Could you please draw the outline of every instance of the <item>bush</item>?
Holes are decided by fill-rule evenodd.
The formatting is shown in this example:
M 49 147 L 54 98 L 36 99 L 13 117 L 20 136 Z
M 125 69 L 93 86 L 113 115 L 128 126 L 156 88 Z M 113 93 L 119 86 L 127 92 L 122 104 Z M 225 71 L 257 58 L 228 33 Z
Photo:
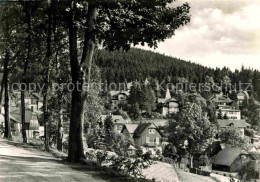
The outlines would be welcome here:
M 247 136 L 252 137 L 254 137 L 254 131 L 255 130 L 246 128 L 244 132 L 246 133 L 243 133 Z
M 142 174 L 142 169 L 147 168 L 151 163 L 150 159 L 146 154 L 134 159 L 121 156 L 114 156 L 109 159 L 111 161 L 111 165 L 110 166 L 115 172 L 120 174 L 123 175 L 130 175 L 136 177 L 140 177 L 144 178 L 144 176 Z
M 103 152 L 99 151 L 98 151 L 96 157 L 97 157 L 97 161 L 99 165 L 102 165 L 103 162 L 106 161 L 108 153 L 106 152 L 101 151 Z
M 160 155 L 161 153 L 162 152 L 158 149 L 157 148 L 156 155 Z

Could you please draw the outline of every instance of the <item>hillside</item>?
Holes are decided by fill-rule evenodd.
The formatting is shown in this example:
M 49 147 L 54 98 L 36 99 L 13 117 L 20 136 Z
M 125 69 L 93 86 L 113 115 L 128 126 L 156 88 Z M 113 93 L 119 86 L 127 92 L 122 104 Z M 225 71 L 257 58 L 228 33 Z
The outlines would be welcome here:
M 128 52 L 121 51 L 110 52 L 103 50 L 98 51 L 96 55 L 96 63 L 102 70 L 102 80 L 112 84 L 112 82 L 119 83 L 124 82 L 125 80 L 129 81 L 136 80 L 145 80 L 146 77 L 151 77 L 159 80 L 160 82 L 164 80 L 168 82 L 175 83 L 177 82 L 178 78 L 187 78 L 189 82 L 199 83 L 200 82 L 204 82 L 207 75 L 212 77 L 216 83 L 220 83 L 224 76 L 228 76 L 231 80 L 232 85 L 233 84 L 241 82 L 244 83 L 251 83 L 253 87 L 254 91 L 260 99 L 260 72 L 257 70 L 249 69 L 242 67 L 241 70 L 235 70 L 233 73 L 229 68 L 225 67 L 222 69 L 216 68 L 218 69 L 209 68 L 198 64 L 192 63 L 187 61 L 153 52 L 135 48 L 131 48 Z

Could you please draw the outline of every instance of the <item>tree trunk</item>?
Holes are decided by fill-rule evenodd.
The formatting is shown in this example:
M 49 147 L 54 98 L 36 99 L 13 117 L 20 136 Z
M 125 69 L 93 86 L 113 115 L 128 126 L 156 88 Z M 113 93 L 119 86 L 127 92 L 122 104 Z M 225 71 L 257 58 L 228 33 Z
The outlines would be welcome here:
M 193 168 L 193 155 L 190 155 L 190 168 Z
M 62 145 L 63 137 L 63 122 L 62 107 L 62 94 L 60 93 L 58 93 L 58 100 L 59 104 L 58 108 L 59 107 L 58 111 L 59 115 L 58 126 L 57 141 L 57 147 L 58 151 L 62 151 L 63 147 Z
M 3 100 L 4 86 L 4 80 L 5 82 L 4 78 L 4 74 L 2 80 L 1 84 L 0 97 L 0 114 L 2 114 L 2 104 Z
M 49 124 L 48 109 L 48 95 L 49 85 L 50 75 L 51 57 L 51 46 L 52 28 L 52 10 L 53 4 L 51 0 L 50 5 L 50 7 L 48 7 L 48 23 L 47 42 L 47 47 L 46 56 L 48 65 L 47 66 L 45 78 L 45 84 L 43 96 L 43 105 L 44 123 L 44 127 L 45 145 L 45 150 L 48 151 L 49 151 L 49 131 L 48 133 L 49 128 Z
M 23 73 L 22 80 L 22 86 L 23 88 L 21 90 L 21 111 L 22 129 L 23 143 L 27 143 L 26 129 L 25 122 L 25 94 L 24 90 L 25 90 L 24 86 L 26 82 L 27 71 L 30 58 L 31 54 L 31 41 L 32 43 L 31 36 L 31 21 L 30 2 L 26 2 L 25 5 L 26 20 L 27 28 L 27 55 L 25 60 Z
M 69 23 L 69 39 L 70 61 L 72 82 L 75 88 L 72 92 L 71 113 L 70 123 L 69 140 L 69 144 L 68 159 L 72 162 L 78 162 L 84 157 L 83 144 L 83 135 L 84 113 L 84 109 L 86 97 L 86 91 L 82 90 L 82 86 L 85 85 L 88 70 L 90 70 L 90 66 L 88 69 L 88 65 L 91 65 L 94 49 L 95 44 L 92 38 L 93 38 L 92 31 L 94 27 L 94 21 L 97 15 L 97 8 L 89 6 L 87 26 L 88 27 L 85 33 L 85 36 L 83 50 L 82 59 L 79 65 L 78 61 L 77 42 L 77 29 L 75 25 L 74 18 L 75 14 L 73 6 L 71 9 Z M 89 79 L 90 77 L 90 71 L 89 73 Z
M 4 73 L 3 77 L 5 92 L 5 102 L 4 106 L 5 112 L 4 118 L 5 120 L 5 130 L 4 137 L 10 139 L 12 138 L 11 133 L 10 118 L 9 101 L 9 82 L 8 75 L 9 69 L 8 71 L 9 58 L 9 54 L 7 50 L 6 49 L 6 53 L 4 65 Z

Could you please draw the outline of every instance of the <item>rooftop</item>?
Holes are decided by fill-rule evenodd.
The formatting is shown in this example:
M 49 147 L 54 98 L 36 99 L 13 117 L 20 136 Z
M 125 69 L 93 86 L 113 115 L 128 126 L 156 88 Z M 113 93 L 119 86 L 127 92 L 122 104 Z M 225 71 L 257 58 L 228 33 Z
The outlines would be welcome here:
M 245 120 L 233 120 L 225 119 L 227 120 L 223 119 L 219 119 L 218 118 L 217 123 L 220 128 L 224 128 L 229 127 L 232 125 L 234 125 L 234 127 L 239 128 L 246 128 L 247 126 L 247 124 Z
M 219 165 L 230 166 L 241 153 L 241 149 L 239 148 L 233 148 L 230 147 L 226 148 L 220 151 L 213 159 L 212 163 L 216 165 Z

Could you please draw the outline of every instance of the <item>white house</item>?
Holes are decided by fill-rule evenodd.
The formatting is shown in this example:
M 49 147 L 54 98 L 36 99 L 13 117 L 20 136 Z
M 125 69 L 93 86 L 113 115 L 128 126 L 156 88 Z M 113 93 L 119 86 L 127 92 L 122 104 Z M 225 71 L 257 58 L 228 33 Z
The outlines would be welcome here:
M 220 132 L 223 129 L 231 127 L 237 128 L 240 132 L 241 136 L 244 137 L 244 131 L 247 126 L 247 124 L 245 120 L 234 120 L 222 119 L 218 119 L 217 121 L 217 125 Z
M 219 105 L 218 110 L 216 110 L 216 116 L 218 116 L 218 115 L 221 111 L 221 113 L 224 118 L 225 114 L 228 118 L 228 119 L 233 120 L 240 120 L 241 118 L 241 111 L 237 109 L 236 108 L 236 107 L 224 105 Z
M 168 116 L 174 113 L 178 113 L 179 111 L 179 104 L 177 100 L 171 97 L 171 95 L 169 90 L 168 87 L 166 93 L 165 98 L 158 98 L 157 102 L 158 104 L 158 109 L 163 116 Z

